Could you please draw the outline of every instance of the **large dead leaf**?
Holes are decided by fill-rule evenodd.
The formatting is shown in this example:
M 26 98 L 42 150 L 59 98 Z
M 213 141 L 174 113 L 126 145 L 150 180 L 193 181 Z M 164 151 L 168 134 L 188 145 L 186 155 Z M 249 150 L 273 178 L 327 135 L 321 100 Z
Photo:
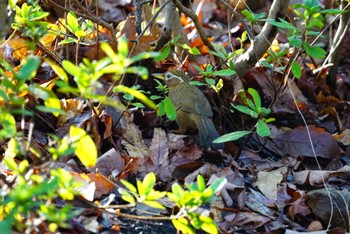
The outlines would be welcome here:
M 150 153 L 149 149 L 145 144 L 140 130 L 133 122 L 131 113 L 124 112 L 124 116 L 125 117 L 120 120 L 122 128 L 123 128 L 124 132 L 122 142 L 131 157 L 140 157 L 142 158 L 150 155 Z
M 264 171 L 259 171 L 257 176 L 257 180 L 255 184 L 266 197 L 270 199 L 276 200 L 277 198 L 277 194 L 278 186 L 283 179 L 285 175 L 287 172 L 287 168 L 285 167 L 281 167 L 281 168 L 274 170 L 266 172 Z
M 269 208 L 265 203 L 270 203 L 270 201 L 263 195 L 261 193 L 251 189 L 250 190 L 249 194 L 248 192 L 246 198 L 246 203 L 247 207 L 248 207 L 254 211 L 255 211 L 267 217 L 270 217 L 271 219 L 275 219 L 274 218 L 275 213 L 273 209 Z
M 174 168 L 174 165 L 171 165 L 168 158 L 169 154 L 168 142 L 165 131 L 159 128 L 155 128 L 153 137 L 152 142 L 150 148 L 151 153 L 150 158 L 153 163 L 153 167 L 152 167 L 151 171 L 153 171 L 158 175 L 161 180 L 165 181 L 169 181 L 172 177 L 172 172 Z
M 112 149 L 108 151 L 99 157 L 95 166 L 91 171 L 95 171 L 97 168 L 99 172 L 105 176 L 116 175 L 125 167 L 125 163 L 123 158 L 121 156 L 119 151 L 116 151 L 113 147 Z
M 308 185 L 319 185 L 327 181 L 330 177 L 345 176 L 349 179 L 350 173 L 350 166 L 348 165 L 347 165 L 337 171 L 314 170 L 307 170 L 293 173 L 297 184 Z
M 342 191 L 330 188 L 329 190 L 323 189 L 315 190 L 308 193 L 307 196 L 308 198 L 307 203 L 311 208 L 313 213 L 317 216 L 326 224 L 331 223 L 333 227 L 341 227 L 345 228 L 349 231 L 349 222 L 350 218 L 349 216 L 350 196 L 350 192 L 346 189 L 342 190 Z M 333 201 L 331 203 L 330 197 Z
M 310 140 L 308 134 L 308 132 L 305 126 L 301 126 L 296 128 L 278 136 L 274 141 L 275 143 L 284 154 L 289 155 L 296 157 L 301 156 L 305 156 L 314 157 L 314 153 L 310 144 Z M 335 159 L 340 157 L 340 151 L 339 146 L 330 133 L 326 131 L 322 128 L 317 127 L 314 125 L 309 125 L 308 128 L 316 156 L 322 157 L 330 159 Z

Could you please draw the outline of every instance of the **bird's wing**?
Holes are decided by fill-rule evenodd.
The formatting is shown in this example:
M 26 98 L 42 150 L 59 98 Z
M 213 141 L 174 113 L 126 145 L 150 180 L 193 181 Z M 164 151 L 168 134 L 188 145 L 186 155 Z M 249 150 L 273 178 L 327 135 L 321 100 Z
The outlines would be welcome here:
M 201 116 L 206 116 L 210 118 L 211 118 L 213 114 L 212 111 L 211 107 L 208 101 L 204 95 L 197 87 L 191 86 L 187 84 L 188 85 L 183 85 L 179 87 L 177 87 L 177 90 L 173 90 L 173 92 L 179 94 L 179 93 L 182 95 L 178 95 L 174 94 L 174 95 L 178 96 L 172 99 L 174 103 L 176 109 L 180 108 L 184 111 L 191 113 L 195 113 Z

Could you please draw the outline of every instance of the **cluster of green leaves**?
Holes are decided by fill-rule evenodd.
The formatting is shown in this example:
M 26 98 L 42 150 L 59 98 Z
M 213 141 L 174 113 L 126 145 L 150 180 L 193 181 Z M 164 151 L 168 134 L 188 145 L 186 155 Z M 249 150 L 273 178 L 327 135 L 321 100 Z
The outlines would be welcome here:
M 195 47 L 189 47 L 188 45 L 179 43 L 178 41 L 180 37 L 180 35 L 179 35 L 174 38 L 166 43 L 162 48 L 160 51 L 159 55 L 156 58 L 157 61 L 161 61 L 167 58 L 170 54 L 174 46 L 179 46 L 186 50 L 191 54 L 195 55 L 199 55 L 201 54 L 199 50 Z
M 158 85 L 157 85 L 156 89 L 164 95 L 162 96 L 157 95 L 153 95 L 150 97 L 152 100 L 156 100 L 160 99 L 162 100 L 158 103 L 157 110 L 157 115 L 160 116 L 166 115 L 170 120 L 175 120 L 176 118 L 176 111 L 174 106 L 169 97 L 166 96 L 169 90 L 168 87 L 159 81 L 158 80 L 154 80 L 156 81 Z
M 322 9 L 317 0 L 304 0 L 304 2 L 299 4 L 294 4 L 292 7 L 296 15 L 295 22 L 296 22 L 303 27 L 297 26 L 281 18 L 277 20 L 268 19 L 268 22 L 282 30 L 284 30 L 288 37 L 288 41 L 290 45 L 294 47 L 298 50 L 304 50 L 309 57 L 316 59 L 323 59 L 326 55 L 326 51 L 322 47 L 318 45 L 314 45 L 313 38 L 322 36 L 320 33 L 324 26 L 325 15 L 330 14 L 334 15 L 344 13 L 344 11 L 337 9 Z M 301 67 L 296 61 L 292 61 L 291 71 L 296 78 L 301 78 Z
M 16 13 L 12 27 L 17 30 L 21 32 L 22 36 L 32 38 L 36 42 L 45 35 L 47 34 L 48 30 L 49 23 L 43 21 L 49 14 L 48 12 L 44 12 L 38 4 L 32 5 L 28 5 L 27 3 L 23 3 L 21 7 L 17 6 L 18 5 L 13 5 L 15 9 Z M 14 2 L 13 0 L 9 3 Z
M 154 173 L 148 173 L 142 182 L 138 180 L 136 185 L 136 187 L 130 183 L 122 179 L 122 184 L 126 187 L 118 190 L 121 194 L 124 200 L 136 206 L 138 202 L 158 209 L 166 209 L 158 200 L 166 196 L 173 201 L 176 206 L 179 210 L 177 214 L 170 217 L 176 229 L 181 231 L 184 233 L 196 233 L 195 230 L 201 229 L 209 233 L 219 233 L 216 225 L 212 218 L 197 211 L 202 206 L 211 202 L 215 198 L 215 194 L 221 190 L 227 182 L 225 178 L 220 178 L 206 188 L 204 178 L 200 175 L 197 176 L 197 183 L 185 183 L 186 190 L 176 183 L 172 185 L 172 192 L 161 192 L 154 190 L 154 187 L 156 180 Z
M 68 94 L 72 94 L 93 101 L 99 101 L 109 104 L 115 103 L 106 97 L 97 94 L 97 90 L 101 85 L 99 78 L 105 74 L 112 74 L 117 81 L 122 74 L 129 73 L 137 74 L 143 78 L 147 78 L 147 70 L 142 67 L 130 66 L 141 59 L 155 57 L 156 53 L 142 53 L 128 59 L 128 44 L 125 38 L 120 38 L 118 45 L 118 54 L 107 44 L 102 44 L 102 49 L 108 56 L 98 61 L 90 61 L 85 58 L 81 64 L 76 65 L 67 60 L 62 62 L 62 67 L 49 60 L 36 56 L 28 56 L 22 59 L 19 69 L 14 69 L 11 65 L 2 59 L 0 70 L 0 141 L 8 141 L 3 161 L 8 168 L 12 170 L 17 179 L 13 189 L 7 186 L 1 187 L 0 218 L 0 226 L 3 233 L 11 233 L 12 229 L 29 232 L 42 222 L 48 222 L 50 231 L 54 232 L 58 227 L 68 227 L 67 221 L 78 213 L 73 211 L 71 206 L 66 206 L 60 210 L 55 204 L 57 198 L 68 200 L 72 200 L 77 193 L 76 190 L 80 185 L 74 182 L 70 174 L 62 169 L 55 170 L 51 169 L 49 178 L 34 173 L 27 160 L 23 160 L 17 165 L 15 161 L 17 157 L 21 158 L 29 152 L 40 158 L 44 157 L 23 137 L 24 133 L 17 130 L 15 115 L 33 117 L 33 111 L 26 108 L 27 99 L 29 95 L 35 100 L 39 100 L 44 104 L 33 106 L 39 111 L 53 114 L 55 117 L 67 114 L 62 110 L 60 101 L 52 90 L 52 84 L 57 85 L 58 91 Z M 84 129 L 71 126 L 68 134 L 60 140 L 52 134 L 50 144 L 45 150 L 56 160 L 60 157 L 75 154 L 85 166 L 90 167 L 95 165 L 97 158 L 97 150 L 94 142 Z M 21 7 L 16 6 L 16 12 L 15 21 L 13 25 L 15 29 L 26 32 L 25 36 L 31 38 L 35 43 L 48 33 L 48 24 L 40 21 L 49 15 L 36 4 L 30 5 L 23 3 Z M 74 13 L 68 13 L 67 28 L 76 36 L 76 40 L 67 40 L 62 43 L 81 43 L 82 39 L 92 30 L 91 22 L 85 21 L 80 24 Z M 40 84 L 32 82 L 42 62 L 49 64 L 58 76 L 48 83 Z M 124 92 L 144 101 L 145 105 L 155 108 L 155 104 L 139 91 L 120 85 L 116 87 L 115 92 Z M 76 84 L 76 88 L 70 85 L 67 73 L 73 77 Z M 34 219 L 38 220 L 35 225 L 29 224 Z
M 37 219 L 40 223 L 46 221 L 48 222 L 50 231 L 54 232 L 59 227 L 68 227 L 66 221 L 78 213 L 72 211 L 72 206 L 67 206 L 61 209 L 55 206 L 54 201 L 57 198 L 68 200 L 72 200 L 75 194 L 77 194 L 76 190 L 80 185 L 74 182 L 70 174 L 62 169 L 51 170 L 49 179 L 34 173 L 30 168 L 27 160 L 23 160 L 17 165 L 15 161 L 15 157 L 23 157 L 23 155 L 27 155 L 29 151 L 38 157 L 43 157 L 30 144 L 23 136 L 23 132 L 17 130 L 15 115 L 30 116 L 34 114 L 25 108 L 26 100 L 26 96 L 30 95 L 34 98 L 42 99 L 44 104 L 35 106 L 39 111 L 49 112 L 53 114 L 65 114 L 60 108 L 59 101 L 54 93 L 44 85 L 34 84 L 29 83 L 35 76 L 41 62 L 40 58 L 36 56 L 29 56 L 24 59 L 18 71 L 15 71 L 10 65 L 2 60 L 2 67 L 5 69 L 0 69 L 0 97 L 1 101 L 0 112 L 0 141 L 8 141 L 3 161 L 8 168 L 13 172 L 17 179 L 14 187 L 3 186 L 1 190 L 0 213 L 0 228 L 3 233 L 11 233 L 14 227 L 20 231 L 29 231 L 36 226 L 30 224 L 30 219 Z M 97 159 L 97 152 L 96 147 L 92 139 L 83 129 L 73 126 L 71 126 L 69 135 L 62 140 L 58 141 L 47 147 L 48 152 L 51 152 L 55 159 L 59 156 L 63 156 L 75 153 L 85 166 L 93 166 Z M 23 220 L 28 220 L 28 222 L 23 222 Z
M 60 41 L 59 45 L 69 43 L 84 44 L 82 41 L 83 38 L 93 31 L 94 27 L 93 23 L 89 20 L 85 20 L 81 23 L 79 22 L 77 17 L 76 17 L 75 13 L 71 12 L 68 12 L 66 20 L 67 20 L 66 24 L 65 24 L 67 28 L 76 38 L 71 37 L 64 40 Z
M 24 160 L 17 164 L 12 157 L 5 157 L 4 161 L 9 168 L 17 175 L 16 186 L 10 190 L 8 186 L 1 187 L 0 216 L 0 227 L 1 233 L 7 234 L 11 234 L 14 228 L 21 232 L 33 232 L 38 224 L 42 222 L 47 222 L 48 226 L 50 232 L 55 232 L 58 227 L 69 228 L 67 221 L 81 212 L 73 209 L 72 205 L 67 205 L 62 208 L 58 208 L 55 204 L 57 199 L 72 200 L 77 193 L 77 189 L 82 185 L 74 181 L 70 173 L 62 169 L 51 169 L 49 179 L 47 179 L 43 176 L 38 174 L 33 174 L 34 170 L 29 168 L 28 160 Z M 31 222 L 37 222 L 36 226 Z
M 249 115 L 253 118 L 258 120 L 254 128 L 259 136 L 264 137 L 270 136 L 271 133 L 267 123 L 271 122 L 275 120 L 274 118 L 265 118 L 271 113 L 271 109 L 262 107 L 261 103 L 261 99 L 258 92 L 254 88 L 249 88 L 248 91 L 252 98 L 252 100 L 246 97 L 245 92 L 241 92 L 241 96 L 243 103 L 246 103 L 246 105 L 235 105 L 231 104 L 233 108 L 245 114 Z M 237 140 L 253 132 L 253 130 L 244 130 L 242 131 L 238 131 L 223 135 L 212 142 L 216 143 L 220 143 Z

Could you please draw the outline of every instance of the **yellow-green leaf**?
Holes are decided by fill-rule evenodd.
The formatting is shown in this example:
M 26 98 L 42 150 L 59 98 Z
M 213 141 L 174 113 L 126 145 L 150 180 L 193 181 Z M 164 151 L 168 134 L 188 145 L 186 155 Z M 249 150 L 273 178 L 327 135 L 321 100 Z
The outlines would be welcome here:
M 75 150 L 75 152 L 80 161 L 87 167 L 91 167 L 95 166 L 97 159 L 97 151 L 96 146 L 94 142 L 90 136 L 82 129 L 74 126 L 71 126 L 70 131 L 70 137 L 72 141 L 73 139 L 73 146 Z

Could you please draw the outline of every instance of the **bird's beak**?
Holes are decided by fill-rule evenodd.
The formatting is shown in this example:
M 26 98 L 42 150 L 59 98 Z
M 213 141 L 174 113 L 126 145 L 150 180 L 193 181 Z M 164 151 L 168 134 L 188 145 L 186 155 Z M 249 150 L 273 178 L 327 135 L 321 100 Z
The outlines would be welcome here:
M 150 75 L 156 78 L 161 80 L 165 80 L 164 75 L 163 73 L 153 73 Z

